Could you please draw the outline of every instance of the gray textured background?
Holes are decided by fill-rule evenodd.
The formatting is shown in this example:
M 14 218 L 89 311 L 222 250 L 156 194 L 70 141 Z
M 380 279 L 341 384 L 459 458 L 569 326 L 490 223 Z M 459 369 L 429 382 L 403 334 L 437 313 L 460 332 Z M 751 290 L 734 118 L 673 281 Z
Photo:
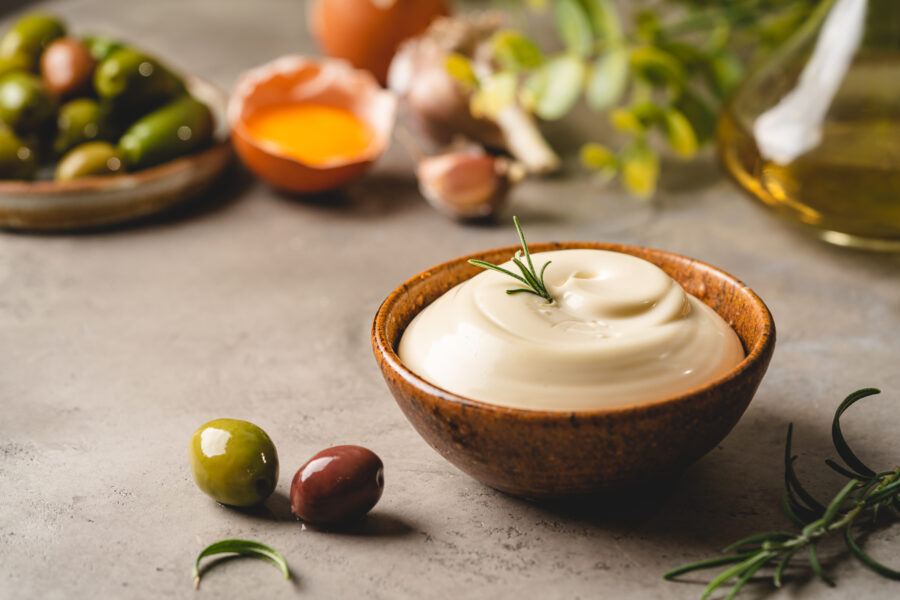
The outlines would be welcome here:
M 441 218 L 418 197 L 403 150 L 395 146 L 368 178 L 326 202 L 303 202 L 280 195 L 236 170 L 203 202 L 145 225 L 83 235 L 37 236 L 0 233 L 0 598 L 304 597 L 323 598 L 696 598 L 703 586 L 662 582 L 660 574 L 671 566 L 705 557 L 739 536 L 788 525 L 777 507 L 782 488 L 781 452 L 787 422 L 795 422 L 800 474 L 824 497 L 839 485 L 820 462 L 830 453 L 829 424 L 834 408 L 846 392 L 877 385 L 888 393 L 847 415 L 846 430 L 864 458 L 880 466 L 898 464 L 900 414 L 900 258 L 830 248 L 781 223 L 745 198 L 718 173 L 711 156 L 690 166 L 667 165 L 662 193 L 654 204 L 640 204 L 574 170 L 564 179 L 530 182 L 517 189 L 500 227 L 463 227 Z M 601 240 L 655 246 L 710 262 L 742 278 L 769 303 L 780 338 L 768 374 L 746 415 L 726 441 L 678 480 L 662 484 L 644 499 L 542 507 L 502 495 L 457 472 L 418 437 L 395 406 L 370 355 L 369 327 L 378 304 L 395 286 L 420 270 L 457 255 L 515 242 L 508 216 L 516 212 L 533 240 Z M 222 0 L 154 2 L 60 2 L 41 5 L 67 16 L 75 31 L 123 35 L 188 71 L 204 75 L 228 90 L 239 72 L 285 52 L 311 52 L 301 1 Z M 187 465 L 187 440 L 196 426 L 220 416 L 250 419 L 264 428 L 277 444 L 282 465 L 281 484 L 262 512 L 243 513 L 221 507 L 195 489 Z M 305 530 L 290 517 L 287 497 L 290 476 L 316 450 L 338 443 L 358 443 L 374 449 L 387 463 L 384 497 L 361 529 L 342 533 Z M 797 578 L 773 598 L 897 598 L 900 587 L 856 566 L 836 545 L 826 553 L 840 587 Z M 271 566 L 255 561 L 231 561 L 208 573 L 198 596 L 190 589 L 190 563 L 202 546 L 224 537 L 258 538 L 285 552 L 295 576 L 286 584 Z M 873 535 L 867 546 L 873 555 L 896 563 L 900 528 Z M 584 120 L 555 127 L 556 139 L 566 138 L 566 127 L 591 127 Z M 761 597 L 771 590 L 765 583 L 750 588 L 747 597 Z

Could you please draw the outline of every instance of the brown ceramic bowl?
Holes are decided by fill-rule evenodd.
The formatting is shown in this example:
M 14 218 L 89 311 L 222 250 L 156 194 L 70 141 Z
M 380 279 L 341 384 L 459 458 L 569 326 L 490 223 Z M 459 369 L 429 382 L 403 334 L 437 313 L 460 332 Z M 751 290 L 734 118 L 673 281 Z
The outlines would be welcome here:
M 67 231 L 125 222 L 165 210 L 200 193 L 211 185 L 228 165 L 231 157 L 228 129 L 225 119 L 226 97 L 218 88 L 202 79 L 190 76 L 185 82 L 191 94 L 208 105 L 213 113 L 215 126 L 213 143 L 202 151 L 150 168 L 122 175 L 90 177 L 66 182 L 44 181 L 0 181 L 0 228 L 34 231 Z
M 459 396 L 426 382 L 404 366 L 395 352 L 401 336 L 413 317 L 443 293 L 482 271 L 466 262 L 472 257 L 499 264 L 510 259 L 518 247 L 499 248 L 451 260 L 415 276 L 390 294 L 376 314 L 372 335 L 373 349 L 385 379 L 400 408 L 421 436 L 447 460 L 474 478 L 494 488 L 520 497 L 551 498 L 594 493 L 638 484 L 660 474 L 678 472 L 715 447 L 735 425 L 752 398 L 768 366 L 775 344 L 775 326 L 769 310 L 758 296 L 737 279 L 707 264 L 665 251 L 608 243 L 545 243 L 528 246 L 532 252 L 577 248 L 612 250 L 640 257 L 660 267 L 686 290 L 712 308 L 734 328 L 746 351 L 745 359 L 724 376 L 689 392 L 646 404 L 594 411 L 539 411 L 496 406 Z

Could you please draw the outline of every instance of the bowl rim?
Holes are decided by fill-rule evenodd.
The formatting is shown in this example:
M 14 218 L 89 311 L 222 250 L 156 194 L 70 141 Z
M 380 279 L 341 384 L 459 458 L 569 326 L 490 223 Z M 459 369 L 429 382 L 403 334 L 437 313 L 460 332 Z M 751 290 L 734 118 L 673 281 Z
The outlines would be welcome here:
M 198 152 L 188 154 L 149 168 L 113 175 L 90 176 L 69 181 L 39 180 L 35 181 L 19 180 L 0 180 L 0 196 L 13 196 L 32 197 L 38 201 L 48 199 L 59 199 L 73 192 L 94 192 L 101 193 L 137 187 L 149 182 L 163 179 L 174 173 L 190 169 L 192 165 L 208 160 L 213 156 L 226 152 L 230 147 L 230 132 L 226 116 L 227 96 L 219 87 L 204 78 L 194 75 L 185 75 L 184 80 L 190 93 L 201 97 L 198 99 L 208 105 L 213 115 L 213 138 L 209 146 Z
M 726 272 L 702 261 L 672 252 L 648 247 L 610 242 L 543 242 L 528 245 L 531 252 L 573 249 L 591 249 L 621 252 L 626 249 L 660 254 L 688 262 L 692 268 L 699 267 L 732 284 L 749 295 L 754 304 L 761 309 L 764 320 L 763 329 L 755 346 L 747 349 L 744 359 L 726 373 L 704 384 L 675 395 L 651 401 L 599 409 L 580 410 L 527 409 L 498 405 L 473 399 L 448 391 L 425 380 L 407 368 L 386 339 L 386 322 L 390 308 L 415 282 L 432 277 L 434 273 L 473 258 L 478 259 L 492 253 L 514 253 L 522 247 L 515 245 L 493 248 L 469 254 L 443 262 L 417 274 L 392 291 L 379 307 L 374 318 L 371 335 L 373 347 L 386 365 L 411 385 L 434 398 L 467 408 L 492 412 L 519 419 L 532 420 L 565 419 L 588 419 L 602 417 L 626 417 L 686 402 L 699 395 L 740 378 L 757 363 L 771 354 L 775 343 L 776 333 L 774 320 L 765 302 L 749 287 L 740 280 Z M 421 306 L 417 314 L 431 303 Z M 643 257 L 625 251 L 638 259 Z

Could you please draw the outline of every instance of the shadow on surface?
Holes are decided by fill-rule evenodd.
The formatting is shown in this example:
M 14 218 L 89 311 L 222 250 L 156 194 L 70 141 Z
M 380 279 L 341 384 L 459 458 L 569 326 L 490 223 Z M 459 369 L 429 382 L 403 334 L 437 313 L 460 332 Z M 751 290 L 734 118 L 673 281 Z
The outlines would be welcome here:
M 187 199 L 163 211 L 118 223 L 68 230 L 53 231 L 33 230 L 1 229 L 4 233 L 28 236 L 63 237 L 68 236 L 72 237 L 114 234 L 161 226 L 166 226 L 203 217 L 226 209 L 237 201 L 252 182 L 252 177 L 233 160 L 222 174 L 207 190 L 196 196 Z
M 839 459 L 833 446 L 830 427 L 823 427 L 820 419 L 811 419 L 798 410 L 793 413 L 761 407 L 748 414 L 723 443 L 679 476 L 662 477 L 640 486 L 601 495 L 548 502 L 513 500 L 529 506 L 555 529 L 595 531 L 597 542 L 607 544 L 611 535 L 627 554 L 630 541 L 637 547 L 650 541 L 659 547 L 660 556 L 673 568 L 681 564 L 718 556 L 724 546 L 748 535 L 771 530 L 798 531 L 781 511 L 780 503 L 784 488 L 784 444 L 789 421 L 795 426 L 792 453 L 801 457 L 794 465 L 800 481 L 820 503 L 827 504 L 846 482 L 823 463 L 826 458 Z M 823 543 L 821 559 L 826 571 L 853 560 L 838 536 Z M 787 579 L 791 586 L 802 586 L 813 581 L 804 553 L 795 558 Z M 726 567 L 688 573 L 674 581 L 701 588 Z M 848 443 L 863 461 L 874 452 L 878 439 L 870 437 L 847 438 Z M 772 593 L 771 580 L 759 576 L 759 585 L 741 592 L 749 597 Z M 764 400 L 767 406 L 789 406 L 787 398 L 774 397 Z M 871 464 L 876 469 L 885 465 Z M 761 574 L 771 574 L 771 568 Z
M 374 172 L 342 189 L 324 193 L 305 195 L 286 192 L 272 189 L 274 194 L 290 203 L 324 212 L 339 213 L 347 216 L 368 218 L 389 216 L 427 203 L 419 193 L 415 179 L 411 173 L 407 174 L 390 172 Z
M 338 535 L 362 537 L 377 537 L 381 538 L 388 537 L 395 538 L 404 537 L 415 534 L 417 530 L 404 519 L 394 514 L 377 510 L 356 521 L 342 525 L 321 526 L 306 524 L 307 529 L 332 535 Z

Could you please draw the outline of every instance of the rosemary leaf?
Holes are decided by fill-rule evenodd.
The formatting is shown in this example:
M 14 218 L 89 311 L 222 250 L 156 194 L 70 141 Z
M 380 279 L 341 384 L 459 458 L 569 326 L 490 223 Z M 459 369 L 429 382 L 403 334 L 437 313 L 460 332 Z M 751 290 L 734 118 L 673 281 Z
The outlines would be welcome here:
M 841 505 L 850 493 L 859 486 L 859 481 L 855 479 L 847 483 L 843 489 L 838 493 L 826 509 L 822 518 L 822 527 L 828 527 L 838 514 Z
M 755 555 L 757 551 L 749 551 L 749 552 L 717 557 L 688 564 L 675 568 L 663 574 L 663 578 L 669 580 L 684 574 L 695 571 L 743 561 L 749 557 Z
M 835 585 L 834 581 L 830 579 L 824 571 L 819 561 L 816 546 L 816 544 L 809 544 L 809 563 L 814 573 L 825 583 L 830 587 L 834 587 Z
M 192 572 L 195 589 L 199 588 L 201 574 L 200 563 L 203 558 L 218 554 L 233 554 L 268 560 L 280 569 L 286 579 L 290 579 L 290 572 L 285 558 L 280 552 L 266 545 L 256 541 L 236 539 L 228 539 L 211 544 L 201 551 L 195 560 Z
M 790 551 L 783 555 L 774 572 L 773 577 L 773 582 L 776 587 L 780 588 L 782 584 L 782 575 L 785 568 L 796 553 L 802 549 L 798 546 L 790 550 Z
M 785 448 L 785 485 L 789 493 L 795 492 L 798 497 L 805 503 L 809 510 L 817 516 L 824 512 L 825 507 L 814 498 L 801 484 L 793 468 L 793 464 L 797 457 L 791 455 L 792 435 L 792 423 L 788 427 L 787 438 Z
M 859 474 L 854 473 L 843 467 L 831 459 L 826 459 L 824 463 L 838 473 L 842 475 L 851 479 L 858 478 Z
M 847 546 L 858 560 L 863 564 L 880 575 L 895 580 L 900 580 L 900 571 L 892 569 L 876 561 L 861 549 L 852 536 L 852 522 L 844 530 L 844 538 Z
M 519 268 L 521 275 L 516 274 L 506 269 L 481 260 L 471 259 L 467 262 L 475 266 L 496 271 L 512 277 L 526 286 L 526 287 L 507 290 L 507 294 L 530 293 L 537 295 L 552 303 L 553 299 L 546 287 L 544 280 L 544 273 L 550 261 L 543 265 L 540 274 L 536 272 L 523 232 L 516 216 L 513 219 L 522 248 L 512 257 L 512 262 Z M 527 265 L 521 261 L 524 256 Z
M 749 536 L 735 542 L 723 549 L 723 552 L 730 552 L 735 551 L 746 545 L 767 541 L 772 541 L 782 539 L 791 539 L 795 534 L 787 532 L 777 531 L 771 531 Z
M 861 399 L 880 393 L 880 390 L 873 388 L 865 388 L 848 395 L 838 408 L 835 414 L 832 424 L 832 436 L 835 449 L 848 467 L 863 476 L 872 476 L 876 473 L 864 464 L 852 451 L 843 436 L 840 425 L 840 418 L 847 409 Z

